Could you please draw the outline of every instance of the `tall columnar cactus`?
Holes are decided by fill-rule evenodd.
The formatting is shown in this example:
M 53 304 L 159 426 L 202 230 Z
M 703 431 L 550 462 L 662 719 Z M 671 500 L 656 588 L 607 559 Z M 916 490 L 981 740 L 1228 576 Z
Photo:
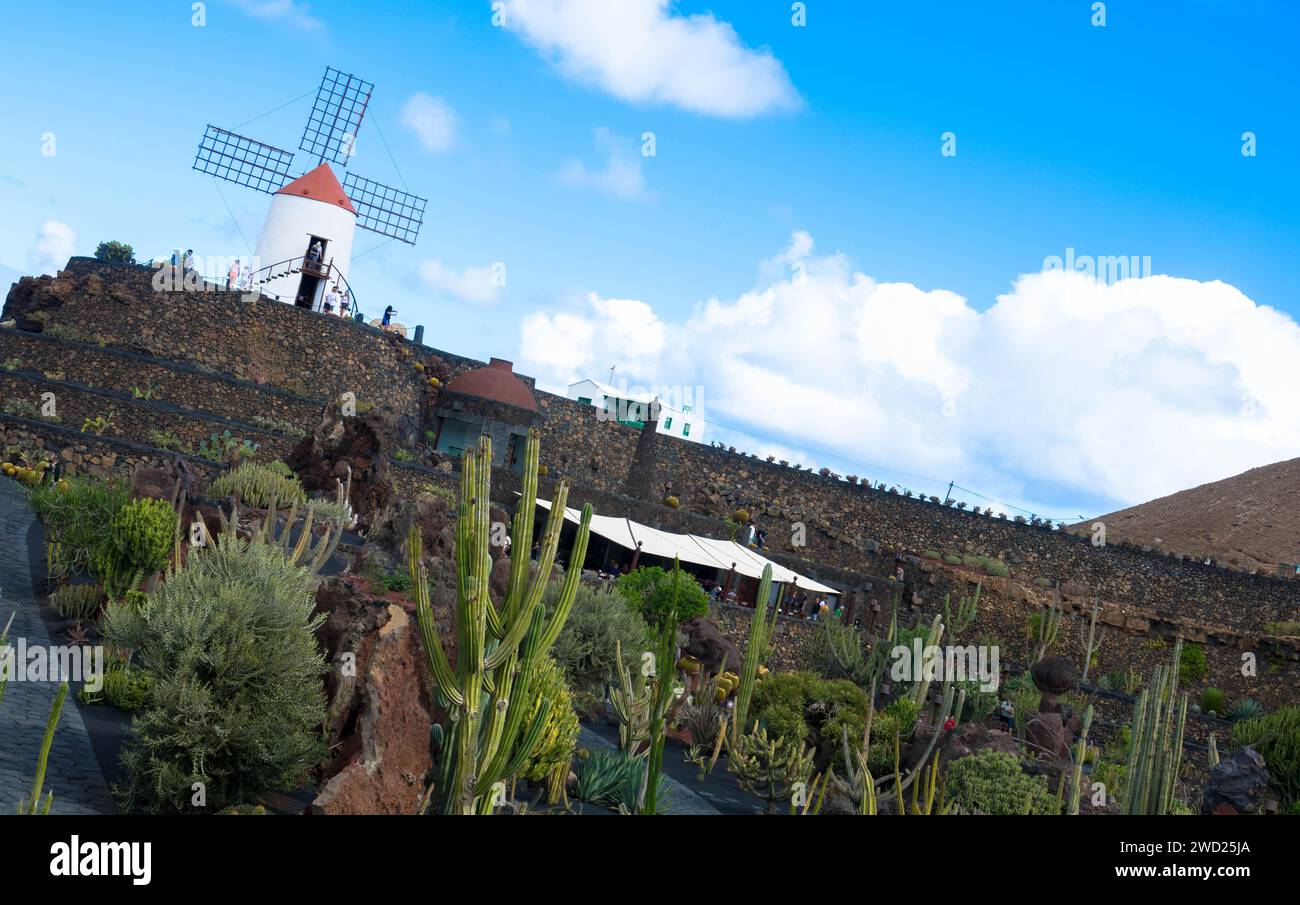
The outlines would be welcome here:
M 756 601 L 742 663 L 740 682 L 733 707 L 732 722 L 732 743 L 737 742 L 747 723 L 748 714 L 759 669 L 768 656 L 771 639 L 773 635 L 779 610 L 773 606 L 768 616 L 772 569 L 769 563 L 763 568 L 757 593 Z
M 1096 629 L 1100 606 L 1100 597 L 1094 597 L 1093 606 L 1091 611 L 1086 645 L 1084 653 L 1081 681 L 1086 683 L 1094 652 L 1100 648 L 1100 640 L 1096 634 Z
M 672 602 L 661 627 L 656 653 L 649 718 L 649 747 L 645 770 L 645 777 L 638 806 L 639 813 L 653 815 L 657 813 L 659 788 L 667 726 L 669 722 L 669 707 L 672 702 L 677 671 L 676 666 L 677 632 L 678 628 L 677 609 L 679 591 L 680 563 L 675 556 L 673 571 L 673 593 Z
M 950 609 L 950 595 L 945 595 L 944 604 L 944 623 L 950 631 L 951 642 L 955 643 L 958 637 L 970 628 L 974 623 L 977 613 L 982 586 L 978 582 L 972 596 L 964 596 L 959 599 L 955 611 Z
M 532 753 L 549 713 L 549 702 L 536 707 L 535 671 L 564 626 L 573 602 L 586 553 L 592 509 L 584 506 L 562 591 L 549 618 L 541 599 L 555 561 L 568 495 L 567 482 L 557 486 L 544 534 L 536 573 L 530 576 L 530 551 L 537 491 L 539 433 L 533 428 L 527 437 L 521 492 L 512 527 L 511 568 L 507 591 L 498 609 L 489 596 L 491 440 L 485 436 L 463 456 L 460 508 L 456 531 L 457 593 L 453 611 L 456 641 L 456 663 L 452 666 L 438 635 L 430 602 L 427 569 L 421 561 L 422 543 L 418 526 L 413 524 L 408 535 L 407 551 L 422 638 L 437 690 L 451 711 L 451 726 L 444 746 L 435 796 L 446 814 L 491 814 L 501 783 L 518 773 Z M 537 714 L 529 727 L 522 724 L 529 711 Z
M 1078 815 L 1081 802 L 1082 771 L 1088 752 L 1087 739 L 1093 717 L 1093 708 L 1090 703 L 1085 709 L 1078 742 L 1073 756 L 1072 779 L 1068 811 L 1068 815 Z
M 924 677 L 924 672 L 921 661 L 917 661 L 912 664 L 913 671 L 918 674 L 914 682 L 912 694 L 913 702 L 917 705 L 918 711 L 924 708 L 930 685 L 930 679 Z M 939 645 L 944 635 L 945 627 L 942 615 L 935 615 L 925 639 L 925 648 L 930 648 Z
M 1054 646 L 1058 638 L 1061 621 L 1061 614 L 1059 588 L 1054 588 L 1051 602 L 1049 606 L 1040 616 L 1038 627 L 1038 641 L 1034 659 L 1035 663 L 1044 658 Z
M 69 688 L 68 684 L 65 680 L 60 686 L 48 718 L 42 743 L 38 758 L 37 769 L 30 796 L 19 803 L 17 811 L 18 815 L 48 815 L 52 806 L 53 792 L 47 793 L 42 803 L 42 794 L 46 769 L 54 735 Z
M 1187 694 L 1178 695 L 1178 674 L 1182 645 L 1181 637 L 1175 645 L 1172 664 L 1156 666 L 1151 684 L 1141 692 L 1135 705 L 1131 736 L 1131 748 L 1127 764 L 1123 812 L 1127 814 L 1168 814 L 1172 805 L 1174 789 L 1181 763 L 1183 736 L 1188 704 Z
M 650 738 L 650 717 L 653 689 L 645 672 L 638 669 L 634 675 L 624 662 L 621 640 L 615 639 L 615 659 L 617 684 L 610 692 L 611 705 L 619 725 L 619 748 L 625 754 L 633 758 L 647 752 L 644 746 Z

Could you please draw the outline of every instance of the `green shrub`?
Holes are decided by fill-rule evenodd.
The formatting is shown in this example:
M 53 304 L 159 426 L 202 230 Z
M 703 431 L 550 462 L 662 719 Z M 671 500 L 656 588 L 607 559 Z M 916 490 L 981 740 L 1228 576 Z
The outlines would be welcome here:
M 258 508 L 268 508 L 273 495 L 278 508 L 287 509 L 294 503 L 302 504 L 306 502 L 306 494 L 298 478 L 283 462 L 277 461 L 265 464 L 245 462 L 221 475 L 212 482 L 209 492 L 213 497 L 222 498 L 237 494 L 242 504 Z
M 1283 622 L 1270 622 L 1265 624 L 1265 630 L 1267 634 L 1281 636 L 1295 636 L 1300 635 L 1300 621 L 1285 621 Z
M 191 785 L 199 781 L 206 787 L 206 811 L 214 812 L 232 804 L 251 803 L 263 792 L 293 788 L 324 753 L 318 732 L 326 711 L 321 676 L 326 668 L 313 634 L 325 617 L 314 616 L 314 580 L 307 571 L 289 562 L 277 546 L 245 540 L 228 533 L 220 536 L 215 547 L 192 552 L 186 565 L 137 606 L 119 603 L 108 608 L 104 633 L 110 644 L 133 651 L 135 662 L 157 677 L 149 701 L 137 714 L 121 757 L 129 779 L 120 792 L 126 807 L 156 813 L 193 811 Z
M 944 562 L 951 565 L 958 565 L 962 564 L 962 558 L 954 554 L 945 554 L 943 558 Z
M 1058 803 L 1045 778 L 1041 776 L 1029 776 L 1021 771 L 1018 760 L 1010 754 L 989 750 L 965 757 L 949 763 L 945 776 L 947 797 L 966 812 L 993 815 L 1050 815 L 1059 813 Z
M 939 552 L 932 550 L 925 550 L 922 555 L 925 558 L 933 560 L 938 560 L 942 558 L 941 554 Z
M 108 531 L 111 520 L 130 499 L 129 489 L 118 482 L 102 480 L 78 474 L 59 484 L 46 483 L 35 486 L 29 492 L 29 502 L 45 527 L 47 543 L 54 545 L 49 566 L 55 576 L 73 575 L 87 566 L 92 551 L 99 547 Z
M 1205 676 L 1207 672 L 1207 662 L 1203 647 L 1199 644 L 1189 643 L 1184 645 L 1180 656 L 1179 673 L 1180 681 L 1186 684 L 1190 684 Z
M 154 681 L 152 675 L 143 669 L 129 667 L 126 663 L 118 662 L 106 668 L 103 678 L 103 685 L 99 692 L 91 693 L 84 688 L 78 694 L 78 698 L 85 703 L 92 704 L 102 701 L 122 711 L 131 712 L 139 710 L 148 700 L 153 688 Z
M 66 585 L 51 595 L 50 603 L 62 618 L 80 621 L 87 621 L 95 618 L 106 598 L 102 588 L 94 584 Z
M 1208 688 L 1200 695 L 1200 705 L 1203 712 L 1208 713 L 1213 713 L 1220 716 L 1224 714 L 1226 703 L 1226 694 L 1221 690 L 1217 688 Z
M 674 575 L 657 566 L 643 567 L 619 578 L 615 584 L 616 589 L 642 616 L 650 625 L 660 625 L 666 617 L 674 599 Z M 677 578 L 676 616 L 679 621 L 708 615 L 708 598 L 698 583 L 688 572 L 680 571 Z
M 770 736 L 794 742 L 802 741 L 823 754 L 841 745 L 841 727 L 847 727 L 850 740 L 862 738 L 869 704 L 866 693 L 851 681 L 823 679 L 810 671 L 771 673 L 755 687 L 750 720 L 755 718 L 765 725 Z
M 631 609 L 623 596 L 607 589 L 579 584 L 569 616 L 551 651 L 572 690 L 602 697 L 605 683 L 614 680 L 616 642 L 621 642 L 626 663 L 631 663 L 648 645 L 648 629 L 642 617 Z M 542 601 L 549 613 L 553 611 L 562 586 L 561 582 L 551 581 L 544 591 Z
M 177 516 L 171 505 L 164 501 L 146 498 L 128 501 L 110 520 L 106 536 L 90 555 L 90 571 L 103 581 L 104 590 L 111 599 L 117 599 L 130 590 L 136 589 L 143 578 L 158 570 L 172 553 L 177 526 Z
M 1271 784 L 1285 807 L 1291 807 L 1300 800 L 1300 705 L 1291 705 L 1266 715 L 1243 720 L 1233 725 L 1233 740 L 1242 745 L 1250 745 L 1264 757 Z

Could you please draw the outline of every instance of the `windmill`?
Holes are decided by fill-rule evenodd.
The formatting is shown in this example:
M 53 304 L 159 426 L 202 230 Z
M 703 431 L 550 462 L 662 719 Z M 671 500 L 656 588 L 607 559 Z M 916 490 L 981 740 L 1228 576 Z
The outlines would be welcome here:
M 356 137 L 371 96 L 373 84 L 327 66 L 298 148 L 316 162 L 306 173 L 295 169 L 294 153 L 209 124 L 200 142 L 193 169 L 273 196 L 258 244 L 248 288 L 280 300 L 319 310 L 327 285 L 347 292 L 356 301 L 347 280 L 356 227 L 414 245 L 423 221 L 426 199 L 347 171 L 341 185 L 331 165 L 346 167 L 355 153 Z

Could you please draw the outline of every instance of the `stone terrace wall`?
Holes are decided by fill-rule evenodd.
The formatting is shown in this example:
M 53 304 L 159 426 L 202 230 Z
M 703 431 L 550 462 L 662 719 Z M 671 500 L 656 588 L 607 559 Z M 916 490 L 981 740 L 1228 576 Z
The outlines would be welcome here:
M 541 456 L 552 477 L 568 477 L 574 485 L 581 484 L 607 493 L 627 493 L 628 480 L 641 431 L 615 422 L 598 420 L 596 407 L 542 391 L 534 391 L 543 420 L 541 441 Z
M 394 335 L 347 320 L 261 299 L 247 303 L 239 293 L 213 292 L 156 291 L 151 283 L 156 271 L 137 265 L 111 265 L 86 258 L 73 258 L 55 280 L 20 281 L 8 296 L 3 317 L 16 318 L 21 329 L 50 333 L 140 352 L 245 380 L 289 389 L 301 394 L 324 399 L 352 390 L 359 400 L 388 403 L 398 410 L 417 411 L 423 395 L 423 382 L 408 361 L 419 347 Z
M 769 529 L 769 543 L 778 548 L 788 541 L 791 522 L 828 526 L 824 533 L 809 531 L 808 556 L 837 565 L 850 565 L 862 556 L 857 546 L 868 539 L 908 552 L 979 553 L 1002 559 L 1017 578 L 1031 583 L 1036 578 L 1080 583 L 1109 600 L 1129 602 L 1164 616 L 1259 631 L 1265 622 L 1294 619 L 1300 604 L 1300 582 L 1238 572 L 1120 546 L 1094 547 L 1089 540 L 1067 533 L 988 517 L 738 455 L 725 450 L 655 434 L 653 467 L 661 481 L 670 484 L 685 506 L 723 516 L 742 505 Z
M 305 431 L 317 424 L 324 403 L 322 399 L 312 398 L 141 354 L 63 339 L 52 336 L 9 329 L 0 331 L 0 362 L 18 358 L 22 367 L 56 379 L 63 379 L 84 385 L 128 390 L 133 387 L 152 390 L 152 398 L 196 410 L 202 410 L 248 420 L 255 417 L 296 425 Z
M 191 471 L 205 482 L 212 480 L 224 470 L 224 466 L 200 458 L 162 451 L 125 439 L 88 434 L 47 422 L 35 422 L 0 413 L 0 450 L 14 447 L 31 452 L 43 450 L 59 456 L 66 474 L 89 474 L 99 477 L 129 477 L 137 466 L 161 467 L 171 462 L 179 455 L 187 462 Z
M 229 429 L 234 439 L 246 439 L 261 446 L 254 458 L 258 460 L 275 459 L 287 454 L 301 437 L 283 435 L 215 414 L 184 409 L 166 402 L 139 400 L 119 391 L 98 389 L 91 390 L 66 381 L 51 380 L 32 373 L 0 371 L 0 400 L 25 399 L 39 406 L 42 392 L 55 392 L 58 423 L 73 430 L 79 429 L 86 419 L 112 416 L 111 432 L 138 442 L 147 443 L 153 431 L 169 432 L 191 448 L 197 449 L 200 442 Z

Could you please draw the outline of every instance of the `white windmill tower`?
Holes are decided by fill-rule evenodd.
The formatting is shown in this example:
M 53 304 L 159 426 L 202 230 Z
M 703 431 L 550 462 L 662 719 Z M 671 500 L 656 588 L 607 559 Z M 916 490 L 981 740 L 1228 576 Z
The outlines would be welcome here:
M 356 305 L 356 296 L 348 282 L 355 229 L 359 227 L 414 245 L 420 228 L 427 200 L 348 172 L 341 184 L 330 163 L 345 167 L 355 152 L 356 137 L 374 86 L 370 83 L 327 66 L 299 147 L 316 160 L 316 166 L 305 174 L 293 176 L 294 154 L 209 124 L 199 146 L 193 169 L 273 195 L 255 255 L 256 267 L 249 287 L 275 299 L 319 311 L 327 286 L 348 291 Z

